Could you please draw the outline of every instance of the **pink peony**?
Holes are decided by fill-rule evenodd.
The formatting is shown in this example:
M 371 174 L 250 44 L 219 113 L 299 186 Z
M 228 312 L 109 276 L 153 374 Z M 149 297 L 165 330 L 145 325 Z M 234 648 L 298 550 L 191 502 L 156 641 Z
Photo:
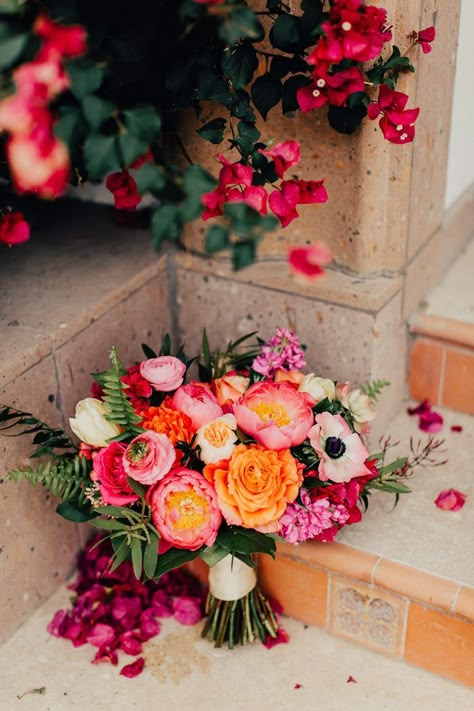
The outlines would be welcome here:
M 200 473 L 186 468 L 180 468 L 172 471 L 149 492 L 148 500 L 152 510 L 153 521 L 162 538 L 176 547 L 195 551 L 203 545 L 212 546 L 215 541 L 222 518 L 214 488 Z
M 91 479 L 98 482 L 101 495 L 103 500 L 108 504 L 121 506 L 135 501 L 139 498 L 132 490 L 127 482 L 127 475 L 123 463 L 123 456 L 126 449 L 126 444 L 115 442 L 111 442 L 107 447 L 99 450 L 93 459 L 93 470 L 91 473 Z
M 171 356 L 162 356 L 146 360 L 140 363 L 140 374 L 157 390 L 163 392 L 169 392 L 175 390 L 182 384 L 186 370 L 186 366 L 182 361 L 175 357 Z
M 259 382 L 250 387 L 233 408 L 238 426 L 245 432 L 266 448 L 277 451 L 301 444 L 305 439 L 314 422 L 311 408 L 307 403 L 304 397 L 299 393 L 288 383 Z
M 125 471 L 129 477 L 145 485 L 151 485 L 162 479 L 170 470 L 175 460 L 175 449 L 166 435 L 157 433 L 152 431 L 148 431 L 134 438 L 126 449 L 123 455 L 123 466 Z
M 316 423 L 309 432 L 310 442 L 320 458 L 318 473 L 321 480 L 330 480 L 336 482 L 347 482 L 354 478 L 372 474 L 364 463 L 368 457 L 368 452 L 358 434 L 354 433 L 340 415 L 333 415 L 325 411 L 315 416 Z
M 222 409 L 217 399 L 210 389 L 210 385 L 194 381 L 189 384 L 179 387 L 173 396 L 172 405 L 174 409 L 179 410 L 192 419 L 193 428 L 197 429 L 224 414 Z

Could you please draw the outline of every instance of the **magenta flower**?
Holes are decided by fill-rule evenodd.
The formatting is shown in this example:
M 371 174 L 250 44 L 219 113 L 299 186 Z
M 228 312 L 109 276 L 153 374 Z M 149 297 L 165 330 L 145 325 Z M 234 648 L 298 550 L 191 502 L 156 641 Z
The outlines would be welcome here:
M 307 204 L 323 203 L 327 201 L 328 197 L 326 189 L 323 184 L 323 180 L 317 181 L 291 180 L 289 181 L 282 181 L 280 189 L 276 189 L 270 194 L 269 201 L 270 208 L 280 221 L 282 227 L 286 227 L 294 219 L 300 215 L 296 209 L 296 205 Z
M 122 461 L 125 472 L 131 478 L 145 485 L 151 485 L 163 478 L 170 470 L 175 460 L 175 450 L 167 436 L 152 431 L 148 431 L 135 437 L 125 450 Z
M 436 31 L 434 25 L 417 32 L 415 42 L 421 45 L 424 54 L 430 53 L 432 49 L 431 44 L 434 40 L 436 36 Z
M 277 369 L 296 370 L 300 370 L 306 366 L 304 358 L 304 352 L 301 347 L 297 336 L 292 332 L 285 328 L 279 327 L 276 332 L 275 335 L 262 346 L 261 354 L 255 358 L 252 364 L 252 369 L 264 376 L 269 377 L 273 377 Z
M 460 510 L 464 505 L 467 498 L 465 494 L 455 489 L 452 488 L 447 490 L 441 491 L 434 503 L 435 503 L 438 508 L 455 512 Z
M 285 142 L 279 143 L 269 149 L 260 149 L 259 152 L 268 157 L 274 161 L 274 168 L 277 175 L 281 178 L 283 178 L 285 171 L 300 161 L 300 144 L 295 141 L 287 141 Z
M 145 665 L 145 660 L 141 657 L 140 657 L 132 663 L 126 665 L 121 669 L 120 674 L 128 678 L 133 678 L 141 674 Z
M 353 66 L 339 72 L 332 74 L 328 74 L 324 65 L 324 68 L 317 68 L 313 73 L 313 83 L 307 86 L 300 88 L 297 92 L 297 99 L 299 107 L 304 113 L 322 106 L 326 103 L 336 106 L 341 106 L 345 105 L 349 96 L 356 92 L 361 92 L 365 90 L 364 77 L 358 68 Z
M 309 279 L 313 279 L 324 274 L 325 272 L 321 265 L 325 265 L 331 262 L 332 258 L 332 254 L 329 249 L 325 247 L 322 243 L 315 243 L 306 247 L 295 247 L 290 250 L 288 256 L 288 261 L 292 271 Z
M 108 504 L 122 506 L 137 501 L 139 497 L 132 490 L 127 481 L 127 474 L 124 468 L 123 462 L 123 458 L 126 448 L 126 444 L 115 442 L 111 442 L 107 447 L 99 450 L 95 455 L 93 459 L 93 470 L 90 478 L 98 483 L 101 496 L 104 502 Z
M 419 114 L 419 108 L 407 110 L 405 109 L 409 96 L 401 92 L 395 91 L 389 88 L 386 84 L 382 84 L 379 90 L 379 94 L 377 102 L 369 104 L 367 112 L 370 119 L 374 120 L 381 114 L 379 124 L 385 139 L 392 143 L 399 144 L 408 143 L 413 141 L 415 133 L 415 129 L 414 124 Z
M 263 186 L 247 186 L 244 188 L 232 188 L 227 194 L 225 200 L 227 203 L 244 202 L 261 214 L 266 215 L 267 213 L 267 206 L 268 194 Z
M 308 434 L 311 444 L 320 458 L 318 469 L 318 474 L 321 480 L 330 480 L 336 482 L 347 482 L 354 478 L 371 474 L 370 470 L 365 466 L 365 462 L 368 457 L 368 452 L 358 434 L 354 433 L 340 415 L 332 415 L 326 411 L 315 416 L 316 424 L 312 427 Z

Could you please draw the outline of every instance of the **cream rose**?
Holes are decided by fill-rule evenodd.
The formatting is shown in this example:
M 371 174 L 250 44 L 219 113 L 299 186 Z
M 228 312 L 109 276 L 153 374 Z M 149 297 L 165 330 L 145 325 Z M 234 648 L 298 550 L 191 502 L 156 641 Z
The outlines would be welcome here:
M 335 386 L 332 380 L 327 379 L 316 376 L 313 372 L 305 376 L 299 386 L 297 391 L 307 393 L 315 400 L 315 404 L 327 398 L 331 401 L 335 398 Z
M 355 430 L 361 433 L 368 433 L 367 424 L 376 417 L 376 412 L 369 397 L 363 393 L 358 388 L 349 393 L 348 398 L 348 408 L 353 416 Z
M 105 416 L 108 412 L 102 401 L 94 398 L 86 398 L 77 403 L 75 411 L 75 418 L 70 418 L 69 421 L 71 429 L 81 441 L 95 447 L 108 447 L 108 440 L 116 436 L 120 433 L 119 427 L 113 423 L 108 421 Z
M 200 446 L 201 450 L 200 455 L 202 461 L 207 464 L 230 458 L 236 445 L 237 439 L 235 431 L 238 424 L 233 414 L 226 414 L 200 427 L 196 435 L 196 444 Z

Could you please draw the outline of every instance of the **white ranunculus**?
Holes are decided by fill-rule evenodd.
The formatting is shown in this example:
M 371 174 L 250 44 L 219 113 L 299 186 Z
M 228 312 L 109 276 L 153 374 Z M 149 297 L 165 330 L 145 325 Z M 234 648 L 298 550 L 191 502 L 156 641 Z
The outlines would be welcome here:
M 201 447 L 200 458 L 205 464 L 214 463 L 224 459 L 229 459 L 236 445 L 237 437 L 235 432 L 237 425 L 234 415 L 230 414 L 225 414 L 200 427 L 197 432 L 196 437 L 196 443 Z
M 369 397 L 363 393 L 358 388 L 349 393 L 348 400 L 348 407 L 354 419 L 355 423 L 367 423 L 373 420 L 376 416 L 376 412 Z
M 316 376 L 313 372 L 304 377 L 298 388 L 298 392 L 305 392 L 309 393 L 316 403 L 321 401 L 327 397 L 331 402 L 335 396 L 335 386 L 332 380 L 327 379 Z
M 72 430 L 82 442 L 97 447 L 106 447 L 108 444 L 108 440 L 120 434 L 120 428 L 115 424 L 107 420 L 105 416 L 108 412 L 102 401 L 94 398 L 85 398 L 77 403 L 75 413 L 75 418 L 70 418 L 69 422 Z

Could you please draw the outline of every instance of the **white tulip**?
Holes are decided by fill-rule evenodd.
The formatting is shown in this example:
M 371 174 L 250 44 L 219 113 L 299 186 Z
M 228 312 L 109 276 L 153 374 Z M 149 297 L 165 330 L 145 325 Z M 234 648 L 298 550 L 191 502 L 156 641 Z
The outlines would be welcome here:
M 70 418 L 69 422 L 72 430 L 82 442 L 95 447 L 106 447 L 108 444 L 108 440 L 120 434 L 120 428 L 115 424 L 107 420 L 105 416 L 108 412 L 102 401 L 94 398 L 85 398 L 77 403 L 75 413 L 75 418 Z

